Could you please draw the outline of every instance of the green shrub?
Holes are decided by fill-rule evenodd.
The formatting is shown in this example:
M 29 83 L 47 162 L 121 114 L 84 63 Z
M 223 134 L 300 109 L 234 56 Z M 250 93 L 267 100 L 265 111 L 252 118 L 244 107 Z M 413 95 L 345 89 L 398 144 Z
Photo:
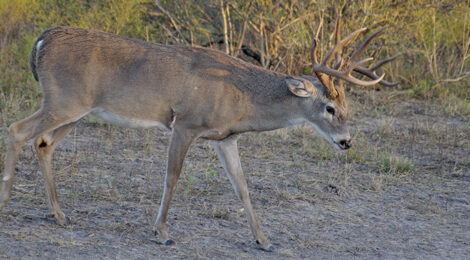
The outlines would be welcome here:
M 412 96 L 418 98 L 438 98 L 443 100 L 445 111 L 461 114 L 469 114 L 470 77 L 464 78 L 465 73 L 470 71 L 469 47 L 470 25 L 470 7 L 467 2 L 454 0 L 378 1 L 351 1 L 343 8 L 343 1 L 295 1 L 237 0 L 231 1 L 209 0 L 160 0 L 158 7 L 153 0 L 107 0 L 81 1 L 59 0 L 0 0 L 0 101 L 1 123 L 10 123 L 39 108 L 40 92 L 29 71 L 29 52 L 35 37 L 43 30 L 51 26 L 64 25 L 98 29 L 130 37 L 167 44 L 192 44 L 225 50 L 233 55 L 267 68 L 291 74 L 311 74 L 309 48 L 313 32 L 322 16 L 325 22 L 321 35 L 320 52 L 324 55 L 331 46 L 335 21 L 341 9 L 343 14 L 343 35 L 360 27 L 370 28 L 366 35 L 384 25 L 389 25 L 387 32 L 371 46 L 368 54 L 380 59 L 396 54 L 401 54 L 397 60 L 383 69 L 388 79 L 401 81 L 399 88 L 408 89 Z M 220 5 L 222 1 L 228 27 L 228 43 L 224 44 L 224 21 Z M 242 48 L 251 50 L 259 56 L 257 60 L 243 54 Z M 449 106 L 453 102 L 459 106 Z

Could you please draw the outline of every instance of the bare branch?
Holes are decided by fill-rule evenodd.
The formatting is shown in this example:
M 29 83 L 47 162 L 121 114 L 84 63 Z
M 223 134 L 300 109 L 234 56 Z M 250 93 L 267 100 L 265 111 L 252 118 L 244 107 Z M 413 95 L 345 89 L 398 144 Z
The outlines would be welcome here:
M 229 52 L 231 52 L 229 44 L 228 35 L 228 27 L 226 14 L 223 0 L 220 0 L 220 5 L 223 21 L 223 30 L 225 46 L 226 54 L 228 55 L 232 54 Z
M 462 74 L 456 78 L 446 79 L 440 80 L 440 82 L 457 82 L 465 78 L 470 77 L 470 71 L 467 72 Z
M 160 10 L 170 19 L 170 21 L 175 29 L 178 33 L 185 44 L 188 44 L 188 41 L 187 41 L 182 33 L 179 28 L 176 18 L 173 18 L 169 12 L 164 9 L 159 0 L 155 0 L 155 3 Z

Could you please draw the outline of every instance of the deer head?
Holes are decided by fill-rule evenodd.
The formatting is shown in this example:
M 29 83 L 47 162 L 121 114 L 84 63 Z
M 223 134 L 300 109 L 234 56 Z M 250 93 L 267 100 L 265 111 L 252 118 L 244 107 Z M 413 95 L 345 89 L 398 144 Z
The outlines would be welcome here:
M 357 61 L 364 52 L 373 39 L 383 33 L 385 27 L 380 28 L 365 40 L 354 52 L 349 58 L 345 60 L 341 56 L 343 47 L 358 35 L 366 30 L 366 28 L 362 28 L 355 31 L 340 41 L 340 25 L 341 17 L 336 21 L 335 40 L 335 45 L 327 54 L 321 63 L 318 62 L 317 50 L 318 42 L 318 36 L 322 25 L 322 21 L 318 26 L 313 39 L 311 47 L 311 56 L 313 68 L 316 77 L 301 75 L 306 81 L 301 82 L 289 78 L 287 83 L 291 92 L 300 97 L 307 98 L 306 103 L 305 111 L 308 111 L 305 116 L 308 122 L 312 124 L 321 135 L 337 149 L 349 149 L 351 146 L 351 140 L 347 124 L 347 108 L 344 88 L 342 81 L 344 80 L 357 85 L 366 86 L 371 86 L 378 83 L 387 86 L 393 86 L 398 84 L 398 82 L 389 82 L 384 80 L 384 74 L 378 76 L 375 71 L 385 64 L 395 59 L 397 56 L 386 59 L 369 68 L 360 66 L 374 59 L 370 57 Z M 370 81 L 361 80 L 352 76 L 352 71 L 361 74 L 371 79 Z M 334 66 L 330 67 L 328 65 L 332 60 L 335 56 Z

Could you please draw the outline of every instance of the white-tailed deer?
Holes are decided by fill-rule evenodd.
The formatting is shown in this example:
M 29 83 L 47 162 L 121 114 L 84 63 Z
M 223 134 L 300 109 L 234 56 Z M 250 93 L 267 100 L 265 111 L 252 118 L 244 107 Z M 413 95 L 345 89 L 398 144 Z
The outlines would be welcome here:
M 243 202 L 248 221 L 256 241 L 265 250 L 272 250 L 272 246 L 261 230 L 251 204 L 237 149 L 237 135 L 244 132 L 274 130 L 307 121 L 337 149 L 348 149 L 352 145 L 346 122 L 347 110 L 342 80 L 365 86 L 377 84 L 392 85 L 397 84 L 385 81 L 373 71 L 392 59 L 386 60 L 371 68 L 360 66 L 373 58 L 357 61 L 371 41 L 381 33 L 383 28 L 374 33 L 345 61 L 340 55 L 342 47 L 366 29 L 360 29 L 338 42 L 339 28 L 337 24 L 336 45 L 319 64 L 317 57 L 317 39 L 321 23 L 313 39 L 311 54 L 316 77 L 306 76 L 291 76 L 267 70 L 211 49 L 183 46 L 166 46 L 122 37 L 99 31 L 65 27 L 57 27 L 46 30 L 37 38 L 32 51 L 30 61 L 32 72 L 41 85 L 43 93 L 42 108 L 31 116 L 9 126 L 8 148 L 0 190 L 0 210 L 4 208 L 10 197 L 17 159 L 22 146 L 30 139 L 36 138 L 35 145 L 41 169 L 45 178 L 45 187 L 51 212 L 58 223 L 64 225 L 67 219 L 59 206 L 51 163 L 53 152 L 57 145 L 81 118 L 89 114 L 95 115 L 106 121 L 120 126 L 138 128 L 160 127 L 172 131 L 163 196 L 154 228 L 159 241 L 164 244 L 172 244 L 166 229 L 167 214 L 174 189 L 181 172 L 184 159 L 190 145 L 197 137 L 211 140 L 237 195 Z M 360 80 L 350 75 L 353 71 L 369 77 L 371 81 Z M 327 67 L 334 56 L 336 63 L 331 67 Z

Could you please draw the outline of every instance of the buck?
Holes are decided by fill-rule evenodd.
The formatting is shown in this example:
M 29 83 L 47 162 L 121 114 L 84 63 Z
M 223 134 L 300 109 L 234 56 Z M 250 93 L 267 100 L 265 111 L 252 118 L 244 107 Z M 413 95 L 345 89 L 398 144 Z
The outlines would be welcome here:
M 51 162 L 54 149 L 80 119 L 89 114 L 95 115 L 115 125 L 134 128 L 146 128 L 157 127 L 170 130 L 171 134 L 163 195 L 154 227 L 158 242 L 167 245 L 172 244 L 166 229 L 167 215 L 172 197 L 188 148 L 195 139 L 202 138 L 212 142 L 237 196 L 241 199 L 255 240 L 263 250 L 271 251 L 273 247 L 261 230 L 251 204 L 246 181 L 240 162 L 237 145 L 238 134 L 251 131 L 257 132 L 276 129 L 306 122 L 310 124 L 337 149 L 347 149 L 351 147 L 351 141 L 347 126 L 347 110 L 342 80 L 364 86 L 370 86 L 375 84 L 394 85 L 376 74 L 375 70 L 394 58 L 387 59 L 370 68 L 361 66 L 373 58 L 357 61 L 373 39 L 383 32 L 383 28 L 374 33 L 346 60 L 341 57 L 342 47 L 367 29 L 361 28 L 339 41 L 339 22 L 336 27 L 336 44 L 320 64 L 317 56 L 318 38 L 321 22 L 315 33 L 310 52 L 315 76 L 291 76 L 267 70 L 212 49 L 184 46 L 166 46 L 123 37 L 99 31 L 66 27 L 50 28 L 39 35 L 34 44 L 30 58 L 32 73 L 42 86 L 43 100 L 41 109 L 26 119 L 13 123 L 9 128 L 8 147 L 0 190 L 0 211 L 4 208 L 10 197 L 17 159 L 20 151 L 25 142 L 33 138 L 41 170 L 44 176 L 49 208 L 55 219 L 61 226 L 66 224 L 66 218 L 59 205 Z M 364 75 L 371 80 L 361 80 L 352 76 L 352 71 Z M 335 64 L 330 66 L 334 56 Z

